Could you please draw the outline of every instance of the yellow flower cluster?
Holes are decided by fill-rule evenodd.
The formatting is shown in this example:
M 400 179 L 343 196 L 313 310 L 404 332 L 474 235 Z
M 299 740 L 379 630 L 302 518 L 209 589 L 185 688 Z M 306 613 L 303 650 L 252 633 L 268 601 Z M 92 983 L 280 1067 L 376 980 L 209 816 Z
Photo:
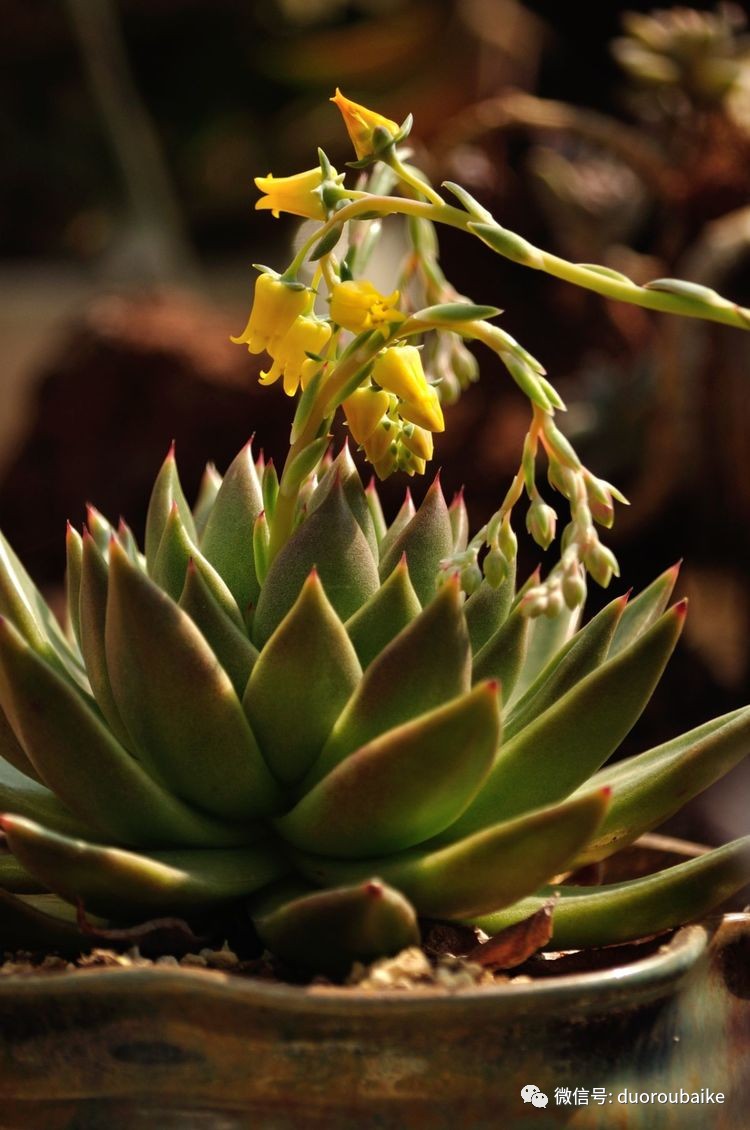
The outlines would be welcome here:
M 318 367 L 318 363 L 309 357 L 308 353 L 321 354 L 331 337 L 331 326 L 312 314 L 314 295 L 309 288 L 290 286 L 268 272 L 260 275 L 256 283 L 254 300 L 248 323 L 241 336 L 230 339 L 237 344 L 246 344 L 249 352 L 256 354 L 266 351 L 274 361 L 269 370 L 261 373 L 260 382 L 267 386 L 282 377 L 284 390 L 289 396 L 294 396 L 301 382 L 303 389 Z
M 433 455 L 432 433 L 444 430 L 443 415 L 435 389 L 428 384 L 422 368 L 419 351 L 413 346 L 397 346 L 383 350 L 376 359 L 372 372 L 373 384 L 358 389 L 344 401 L 343 406 L 350 432 L 373 466 L 379 478 L 383 479 L 398 467 L 411 475 L 424 472 L 426 463 Z

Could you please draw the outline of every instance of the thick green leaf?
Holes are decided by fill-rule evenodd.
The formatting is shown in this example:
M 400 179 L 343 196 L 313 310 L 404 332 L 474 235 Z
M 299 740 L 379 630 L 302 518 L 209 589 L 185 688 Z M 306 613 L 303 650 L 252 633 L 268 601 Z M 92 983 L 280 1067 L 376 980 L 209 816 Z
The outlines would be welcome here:
M 72 648 L 57 620 L 4 536 L 0 532 L 0 614 L 8 617 L 31 646 L 44 655 L 62 672 L 82 688 L 87 688 L 86 676 L 79 658 Z
M 397 852 L 434 836 L 455 820 L 475 795 L 492 764 L 500 735 L 500 716 L 496 683 L 485 683 L 451 702 L 389 731 L 351 754 L 307 793 L 289 813 L 274 822 L 282 837 L 302 850 L 348 858 L 365 858 L 381 853 Z
M 644 833 L 659 825 L 744 759 L 750 749 L 750 708 L 746 707 L 716 719 L 637 756 L 604 768 L 591 779 L 590 785 L 613 787 L 613 802 L 595 838 L 585 847 L 575 866 L 603 859 Z
M 184 585 L 179 604 L 200 630 L 231 682 L 238 697 L 243 695 L 251 671 L 258 656 L 258 652 L 235 617 L 231 617 L 218 602 L 206 579 L 205 570 L 200 566 L 209 564 L 201 559 L 189 559 Z
M 206 466 L 199 486 L 198 495 L 192 511 L 196 532 L 200 543 L 219 490 L 222 483 L 222 477 L 218 472 L 214 464 L 209 462 Z
M 467 918 L 515 903 L 564 870 L 580 848 L 594 833 L 606 809 L 608 798 L 607 790 L 598 790 L 585 797 L 567 801 L 560 805 L 526 814 L 518 819 L 487 828 L 455 844 L 435 849 L 419 848 L 388 856 L 358 861 L 330 859 L 294 851 L 293 859 L 298 869 L 313 882 L 327 886 L 363 881 L 370 873 L 376 873 L 404 894 L 413 904 L 420 915 L 437 918 Z
M 206 811 L 230 819 L 250 819 L 279 809 L 281 801 L 278 789 L 264 761 L 229 678 L 194 622 L 145 575 L 133 567 L 123 550 L 113 543 L 111 548 L 106 630 L 106 652 L 112 690 L 121 716 L 138 749 L 140 759 L 180 797 Z
M 365 489 L 365 495 L 372 520 L 378 545 L 380 547 L 385 536 L 387 528 L 383 511 L 378 494 L 375 479 L 373 476 Z
M 354 961 L 368 962 L 380 957 L 395 954 L 406 947 L 419 944 L 419 930 L 414 909 L 399 892 L 374 878 L 356 886 L 314 893 L 293 900 L 267 913 L 254 916 L 254 923 L 262 942 L 277 956 L 291 965 L 334 975 L 346 973 Z
M 416 509 L 414 505 L 410 490 L 406 488 L 404 500 L 392 523 L 387 528 L 380 540 L 380 562 L 388 555 L 398 538 L 416 514 Z M 373 492 L 376 489 L 373 483 Z
M 181 844 L 218 846 L 250 842 L 258 836 L 250 827 L 229 825 L 193 810 L 151 778 L 137 761 L 119 744 L 99 716 L 58 672 L 36 654 L 8 622 L 0 620 L 0 702 L 41 778 L 75 816 L 121 843 L 159 845 Z
M 367 541 L 346 500 L 341 480 L 337 477 L 322 504 L 304 520 L 273 560 L 262 588 L 253 624 L 254 641 L 260 646 L 265 643 L 295 602 L 311 569 L 316 567 L 328 598 L 342 621 L 352 616 L 379 587 L 377 568 Z
M 422 604 L 426 604 L 436 593 L 439 567 L 441 560 L 451 555 L 453 547 L 453 533 L 448 509 L 439 482 L 438 476 L 426 493 L 421 505 L 415 515 L 399 534 L 387 550 L 381 546 L 380 579 L 385 580 L 397 565 L 405 552 L 413 586 Z
M 81 645 L 91 689 L 98 706 L 117 740 L 127 749 L 132 750 L 133 742 L 123 722 L 113 697 L 108 673 L 105 649 L 105 629 L 108 583 L 108 568 L 107 563 L 89 530 L 85 527 L 82 548 L 81 575 L 79 593 L 79 618 Z
M 89 825 L 78 819 L 62 804 L 52 791 L 38 781 L 30 778 L 25 774 L 6 762 L 0 760 L 0 812 L 11 812 L 34 820 L 55 831 L 88 839 L 102 835 L 102 828 Z
M 68 521 L 66 535 L 66 602 L 68 621 L 75 641 L 80 646 L 79 611 L 79 599 L 82 558 L 82 537 Z
M 531 809 L 560 800 L 584 782 L 604 763 L 640 716 L 660 677 L 682 629 L 685 615 L 684 602 L 667 611 L 653 627 L 622 652 L 585 677 L 534 721 L 501 748 L 495 765 L 477 798 L 464 815 L 445 835 L 452 839 Z
M 173 442 L 156 479 L 150 498 L 147 514 L 145 538 L 145 552 L 149 574 L 153 569 L 159 546 L 172 506 L 176 503 L 184 526 L 191 540 L 196 541 L 196 532 L 193 517 L 184 495 L 177 470 Z
M 629 602 L 617 628 L 609 653 L 613 657 L 635 640 L 641 634 L 655 623 L 665 610 L 679 575 L 680 562 L 666 570 L 645 589 Z
M 572 610 L 564 604 L 562 608 L 554 617 L 539 616 L 533 619 L 530 626 L 525 663 L 516 685 L 514 693 L 508 700 L 508 707 L 512 707 L 531 686 L 550 661 L 554 659 L 577 630 L 583 609 L 579 607 Z
M 507 741 L 539 716 L 582 678 L 602 664 L 607 657 L 610 645 L 626 606 L 627 595 L 615 599 L 603 609 L 583 628 L 579 630 L 547 665 L 509 713 L 504 730 Z
M 421 605 L 410 580 L 408 566 L 404 557 L 384 583 L 346 623 L 345 627 L 357 653 L 362 668 L 366 668 L 372 661 L 421 611 Z
M 508 573 L 503 583 L 494 589 L 485 579 L 476 591 L 466 600 L 465 613 L 473 653 L 477 654 L 481 649 L 507 620 L 514 598 L 516 571 L 516 562 L 514 558 L 510 563 Z
M 255 569 L 253 549 L 253 530 L 254 524 L 263 507 L 262 489 L 252 456 L 251 444 L 248 442 L 230 466 L 217 494 L 200 543 L 201 551 L 225 581 L 243 615 L 256 604 L 260 589 Z
M 553 912 L 551 948 L 572 949 L 611 945 L 650 936 L 699 918 L 729 898 L 750 881 L 750 835 L 705 854 L 647 876 L 601 887 L 583 887 L 565 886 L 542 889 L 535 897 L 527 898 L 497 913 L 473 919 L 475 924 L 489 933 L 495 933 L 533 914 L 553 895 L 559 893 L 560 899 Z
M 455 494 L 448 509 L 453 535 L 453 553 L 461 553 L 467 548 L 469 533 L 469 521 L 468 512 L 464 500 L 463 488 Z
M 127 850 L 90 844 L 45 830 L 42 826 L 21 817 L 5 815 L 0 817 L 0 824 L 11 850 L 24 868 L 47 888 L 70 902 L 82 901 L 86 909 L 123 922 L 137 917 L 199 911 L 248 896 L 269 882 L 281 877 L 288 868 L 281 855 L 267 843 L 232 849 L 187 849 L 144 856 Z
M 326 470 L 310 499 L 308 507 L 308 515 L 315 511 L 323 502 L 329 494 L 338 476 L 347 502 L 370 548 L 376 563 L 379 558 L 378 540 L 371 512 L 359 473 L 349 451 L 348 443 L 345 443 L 342 449 Z
M 0 851 L 0 889 L 4 891 L 19 894 L 37 894 L 45 891 L 45 887 L 30 875 L 15 857 L 3 847 Z M 0 936 L 0 947 L 2 947 L 2 940 Z
M 304 781 L 303 791 L 307 791 L 349 754 L 386 731 L 434 708 L 469 690 L 471 677 L 471 660 L 468 636 L 462 612 L 462 598 L 457 579 L 450 579 L 428 606 L 373 660 L 336 724 L 319 758 Z
M 479 651 L 474 660 L 473 667 L 473 682 L 488 678 L 496 679 L 500 684 L 504 698 L 511 695 L 524 662 L 530 625 L 529 619 L 519 608 L 515 608 L 502 625 Z
M 18 740 L 11 724 L 4 711 L 0 708 L 0 769 L 2 769 L 4 761 L 24 775 L 39 782 L 39 775 L 27 756 Z
M 278 779 L 288 783 L 296 782 L 306 773 L 319 754 L 338 716 L 360 680 L 362 672 L 355 650 L 344 627 L 327 598 L 317 573 L 313 571 L 306 581 L 296 602 L 266 644 L 250 676 L 243 698 L 243 705 L 266 761 Z

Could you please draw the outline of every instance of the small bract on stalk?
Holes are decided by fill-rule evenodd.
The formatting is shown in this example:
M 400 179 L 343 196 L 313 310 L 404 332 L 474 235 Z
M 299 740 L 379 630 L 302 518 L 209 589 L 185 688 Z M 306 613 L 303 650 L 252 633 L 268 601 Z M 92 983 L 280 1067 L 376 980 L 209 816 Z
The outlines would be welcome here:
M 350 189 L 322 152 L 317 167 L 292 176 L 259 178 L 259 208 L 306 217 L 317 225 L 283 271 L 260 266 L 249 321 L 235 342 L 269 358 L 259 378 L 296 398 L 289 451 L 280 474 L 245 446 L 222 477 L 209 466 L 193 509 L 184 497 L 172 448 L 153 486 L 142 552 L 131 530 L 90 508 L 82 534 L 67 530 L 68 631 L 63 631 L 9 545 L 0 539 L 0 819 L 8 848 L 0 856 L 1 947 L 51 945 L 68 951 L 167 914 L 219 937 L 238 905 L 249 911 L 263 944 L 293 966 L 334 973 L 418 941 L 420 917 L 467 923 L 495 932 L 532 914 L 557 894 L 550 945 L 604 945 L 669 929 L 721 903 L 750 877 L 750 836 L 652 876 L 594 888 L 560 884 L 560 876 L 607 857 L 662 821 L 742 759 L 750 736 L 750 708 L 739 709 L 620 764 L 607 762 L 643 711 L 681 632 L 686 603 L 667 606 L 678 571 L 671 567 L 635 598 L 617 597 L 582 627 L 587 574 L 606 586 L 618 565 L 596 530 L 611 527 L 619 491 L 584 467 L 556 422 L 564 406 L 540 363 L 494 322 L 501 311 L 457 294 L 440 267 L 437 229 L 445 223 L 517 262 L 617 299 L 748 329 L 750 314 L 710 291 L 664 279 L 643 288 L 603 268 L 566 263 L 503 228 L 458 185 L 446 183 L 449 204 L 399 148 L 409 129 L 336 94 L 356 152 L 357 185 Z M 354 442 L 377 476 L 425 474 L 448 405 L 478 376 L 470 342 L 493 350 L 529 400 L 529 427 L 517 471 L 496 513 L 472 536 L 462 494 L 447 504 L 437 476 L 416 508 L 409 493 L 390 523 L 382 511 L 375 478 L 364 488 L 349 448 L 330 452 L 331 425 L 340 407 Z M 518 579 L 514 512 L 525 494 L 527 531 L 543 550 L 556 540 L 556 514 L 539 486 L 539 457 L 569 510 L 557 562 L 545 578 Z M 368 261 L 385 220 L 403 216 L 404 258 L 385 287 L 368 277 Z

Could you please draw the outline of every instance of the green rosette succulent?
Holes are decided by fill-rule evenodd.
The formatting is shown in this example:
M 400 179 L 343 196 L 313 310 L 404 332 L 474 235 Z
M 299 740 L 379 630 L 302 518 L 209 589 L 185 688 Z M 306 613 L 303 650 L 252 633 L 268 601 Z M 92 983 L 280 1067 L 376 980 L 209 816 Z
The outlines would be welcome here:
M 512 566 L 494 587 L 484 578 L 468 598 L 445 565 L 467 544 L 467 516 L 460 496 L 448 505 L 436 479 L 417 510 L 409 498 L 387 526 L 374 485 L 364 488 L 346 447 L 299 491 L 293 533 L 269 566 L 263 528 L 278 498 L 273 468 L 255 462 L 248 444 L 222 478 L 209 469 L 193 510 L 184 499 L 172 450 L 157 477 L 148 512 L 144 554 L 124 522 L 114 528 L 92 508 L 82 536 L 69 527 L 67 541 L 68 630 L 62 629 L 6 541 L 0 541 L 0 812 L 7 848 L 0 856 L 0 945 L 5 948 L 78 943 L 77 906 L 91 923 L 121 927 L 168 915 L 203 923 L 238 905 L 248 906 L 262 942 L 286 961 L 330 972 L 418 941 L 420 917 L 478 924 L 493 932 L 530 914 L 559 888 L 551 944 L 558 947 L 608 944 L 669 928 L 703 913 L 742 886 L 750 874 L 750 836 L 654 875 L 609 887 L 555 886 L 561 875 L 605 858 L 661 822 L 740 760 L 750 738 L 750 708 L 737 710 L 630 760 L 608 763 L 651 696 L 683 627 L 685 602 L 667 607 L 677 571 L 671 568 L 636 598 L 618 597 L 581 627 L 580 610 L 554 604 L 534 620 L 525 614 L 524 594 L 535 591 L 535 577 L 518 589 Z

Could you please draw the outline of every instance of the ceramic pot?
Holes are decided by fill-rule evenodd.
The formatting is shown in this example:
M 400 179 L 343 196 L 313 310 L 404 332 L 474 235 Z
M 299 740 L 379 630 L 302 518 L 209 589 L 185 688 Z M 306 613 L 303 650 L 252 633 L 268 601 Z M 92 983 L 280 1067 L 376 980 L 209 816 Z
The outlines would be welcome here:
M 481 1130 L 535 1127 L 743 1130 L 750 1112 L 750 915 L 738 913 L 681 929 L 674 936 L 591 954 L 590 969 L 450 995 L 433 990 L 373 994 L 349 989 L 297 987 L 170 967 L 104 969 L 0 980 L 0 1127 L 4 1130 L 323 1130 Z M 629 850 L 632 869 L 642 870 L 689 850 L 652 838 L 651 847 Z M 532 1085 L 548 1096 L 546 1107 L 521 1097 L 522 1088 Z

